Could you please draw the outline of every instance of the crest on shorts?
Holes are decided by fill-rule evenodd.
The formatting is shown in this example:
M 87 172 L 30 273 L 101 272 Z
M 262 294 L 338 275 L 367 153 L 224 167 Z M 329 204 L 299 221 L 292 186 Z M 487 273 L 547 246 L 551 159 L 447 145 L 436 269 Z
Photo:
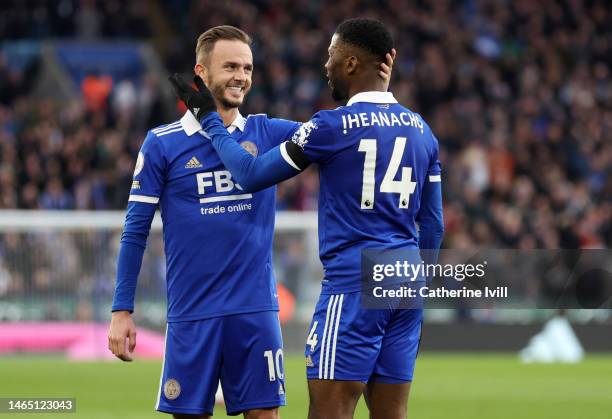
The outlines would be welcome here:
M 244 141 L 240 143 L 241 147 L 255 157 L 257 157 L 258 153 L 258 149 L 256 145 L 253 142 L 249 141 Z
M 181 391 L 181 387 L 179 383 L 176 379 L 170 378 L 165 382 L 164 387 L 164 394 L 167 400 L 173 400 L 177 399 L 180 395 Z

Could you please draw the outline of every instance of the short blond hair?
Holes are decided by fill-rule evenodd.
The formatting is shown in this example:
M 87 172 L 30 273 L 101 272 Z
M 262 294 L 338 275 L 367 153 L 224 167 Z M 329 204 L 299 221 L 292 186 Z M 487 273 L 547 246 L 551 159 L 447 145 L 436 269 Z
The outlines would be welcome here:
M 251 47 L 252 39 L 248 34 L 240 29 L 229 25 L 221 25 L 209 29 L 203 33 L 198 38 L 195 51 L 196 55 L 196 63 L 204 65 L 205 62 L 213 49 L 216 42 L 220 40 L 237 40 L 245 43 Z

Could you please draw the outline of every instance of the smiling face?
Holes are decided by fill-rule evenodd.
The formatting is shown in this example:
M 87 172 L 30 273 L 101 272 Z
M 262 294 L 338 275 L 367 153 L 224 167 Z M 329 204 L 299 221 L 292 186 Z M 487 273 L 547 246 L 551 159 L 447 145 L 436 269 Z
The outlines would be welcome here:
M 248 44 L 238 40 L 228 40 L 222 39 L 217 41 L 204 63 L 197 63 L 194 70 L 204 81 L 219 105 L 225 108 L 236 108 L 240 106 L 251 87 L 252 80 L 253 64 L 252 52 Z
M 329 80 L 328 84 L 332 90 L 332 98 L 337 101 L 348 99 L 348 84 L 345 73 L 346 55 L 343 47 L 343 44 L 340 40 L 338 34 L 333 34 L 328 50 L 329 57 L 325 65 L 327 76 Z

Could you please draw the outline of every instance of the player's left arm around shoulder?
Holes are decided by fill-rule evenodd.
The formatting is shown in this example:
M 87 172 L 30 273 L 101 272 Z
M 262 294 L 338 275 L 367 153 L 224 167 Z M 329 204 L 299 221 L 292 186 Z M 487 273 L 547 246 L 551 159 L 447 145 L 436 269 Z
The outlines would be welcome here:
M 281 182 L 298 174 L 307 167 L 310 163 L 300 148 L 292 142 L 287 141 L 271 149 L 259 157 L 254 157 L 240 146 L 227 132 L 218 115 L 213 113 L 202 120 L 203 135 L 208 137 L 223 163 L 243 189 L 247 192 L 256 192 Z

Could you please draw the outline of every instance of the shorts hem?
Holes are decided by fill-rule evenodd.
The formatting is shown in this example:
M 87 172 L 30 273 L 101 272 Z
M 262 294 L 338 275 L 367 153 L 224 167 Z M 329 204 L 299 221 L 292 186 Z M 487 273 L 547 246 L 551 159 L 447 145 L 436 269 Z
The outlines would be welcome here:
M 386 384 L 397 384 L 412 383 L 413 379 L 413 377 L 407 378 L 405 377 L 401 378 L 385 376 L 375 376 L 370 379 L 369 382 L 376 382 Z
M 226 411 L 229 416 L 235 416 L 240 414 L 246 411 L 254 409 L 271 408 L 279 407 L 287 405 L 285 400 L 274 400 L 272 401 L 265 401 L 259 402 L 247 403 L 232 407 L 228 406 L 226 401 Z
M 352 376 L 340 375 L 342 376 L 335 375 L 334 379 L 326 378 L 320 378 L 317 376 L 312 377 L 308 375 L 307 374 L 307 379 L 310 380 L 334 381 L 358 381 L 360 382 L 367 383 L 368 379 L 363 377 Z
M 156 411 L 172 414 L 175 413 L 181 413 L 195 415 L 205 415 L 212 416 L 214 411 L 205 409 L 191 408 L 179 407 L 163 406 L 156 407 Z

